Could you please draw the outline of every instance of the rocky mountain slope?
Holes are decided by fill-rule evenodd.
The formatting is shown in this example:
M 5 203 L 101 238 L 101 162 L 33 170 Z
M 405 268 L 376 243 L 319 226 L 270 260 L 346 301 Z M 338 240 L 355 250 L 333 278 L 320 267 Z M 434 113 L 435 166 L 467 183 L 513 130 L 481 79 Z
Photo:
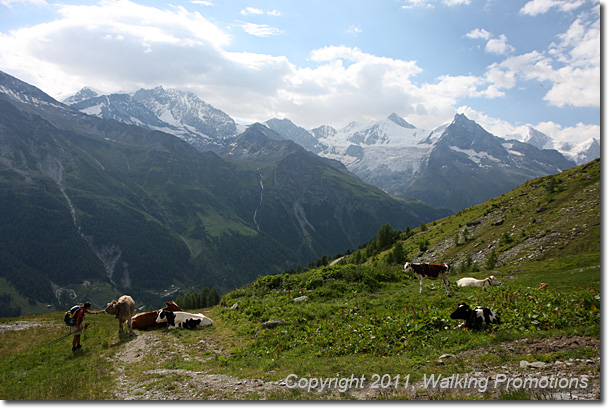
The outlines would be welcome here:
M 353 122 L 338 130 L 328 126 L 307 130 L 286 119 L 270 119 L 263 124 L 285 138 L 295 142 L 314 154 L 339 161 L 360 178 L 390 194 L 408 198 L 416 198 L 436 207 L 444 207 L 457 211 L 508 191 L 531 178 L 551 174 L 588 161 L 599 157 L 599 142 L 594 140 L 575 146 L 558 147 L 548 136 L 530 127 L 527 135 L 499 139 L 462 115 L 457 115 L 451 124 L 442 125 L 433 130 L 419 129 L 394 113 L 382 120 L 368 123 Z M 203 150 L 212 150 L 225 156 L 236 135 L 236 126 L 229 116 L 216 110 L 216 115 L 206 114 L 214 110 L 209 105 L 190 94 L 159 87 L 153 90 L 141 90 L 134 94 L 115 94 L 107 96 L 95 96 L 87 89 L 65 101 L 80 110 L 95 115 L 172 133 Z
M 514 140 L 505 140 L 491 134 L 463 115 L 457 114 L 452 123 L 430 130 L 418 129 L 393 113 L 384 120 L 366 124 L 352 123 L 340 130 L 324 127 L 310 131 L 318 140 L 315 152 L 322 156 L 339 160 L 364 181 L 372 184 L 393 195 L 416 198 L 434 206 L 445 207 L 457 211 L 509 191 L 529 179 L 558 172 L 576 165 L 554 149 L 540 149 L 531 144 Z M 285 122 L 272 121 L 267 124 L 289 139 L 299 133 Z
M 75 95 L 68 98 L 63 102 L 82 112 L 102 118 L 116 120 L 123 123 L 141 126 L 148 129 L 161 131 L 175 135 L 200 149 L 205 150 L 219 146 L 224 138 L 233 137 L 238 133 L 234 120 L 226 114 L 206 103 L 193 94 L 171 89 L 166 90 L 161 87 L 149 90 L 141 89 L 134 93 L 119 93 L 107 95 L 99 95 L 93 90 L 86 88 Z
M 415 225 L 448 214 L 418 202 L 396 199 L 359 180 L 340 164 L 317 157 L 290 141 L 277 141 L 269 128 L 263 134 L 254 127 L 235 141 L 250 150 L 259 143 L 260 162 L 242 161 L 236 153 L 229 161 L 210 151 L 203 152 L 173 135 L 86 114 L 58 102 L 37 89 L 0 72 L 0 256 L 2 281 L 6 281 L 12 300 L 26 310 L 44 309 L 47 304 L 68 305 L 86 295 L 97 300 L 119 292 L 129 292 L 141 303 L 157 302 L 171 287 L 174 291 L 217 287 L 221 293 L 262 275 L 304 265 L 322 255 L 340 253 L 365 241 L 386 222 L 396 226 Z M 280 156 L 275 149 L 264 150 L 277 142 L 287 146 Z M 137 97 L 151 108 L 156 94 Z M 268 152 L 276 157 L 265 157 Z

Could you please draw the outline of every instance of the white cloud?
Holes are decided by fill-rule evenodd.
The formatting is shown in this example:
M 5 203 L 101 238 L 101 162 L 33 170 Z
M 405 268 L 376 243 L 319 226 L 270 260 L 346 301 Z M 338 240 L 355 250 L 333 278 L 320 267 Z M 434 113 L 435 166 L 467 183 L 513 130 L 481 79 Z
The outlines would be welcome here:
M 553 9 L 557 9 L 562 12 L 571 12 L 585 4 L 589 0 L 531 0 L 523 6 L 519 13 L 532 16 L 546 13 Z
M 583 107 L 599 107 L 601 98 L 600 93 L 601 86 L 600 53 L 601 35 L 599 13 L 599 9 L 595 8 L 589 13 L 584 13 L 576 19 L 567 31 L 558 36 L 559 42 L 551 44 L 545 52 L 532 52 L 510 57 L 499 63 L 495 63 L 489 66 L 486 76 L 488 80 L 499 88 L 512 88 L 521 80 L 534 80 L 542 83 L 551 82 L 551 88 L 543 98 L 552 105 L 562 107 L 566 106 Z M 499 44 L 497 49 L 503 48 Z
M 480 39 L 487 40 L 485 51 L 495 54 L 508 54 L 512 53 L 515 49 L 508 42 L 506 35 L 502 34 L 496 37 L 490 32 L 484 29 L 477 29 L 472 30 L 465 35 L 465 37 L 473 39 Z
M 595 86 L 599 94 L 599 48 L 594 47 L 599 38 L 599 17 L 582 16 L 545 51 L 511 56 L 489 66 L 484 75 L 444 75 L 427 82 L 416 80 L 422 69 L 416 61 L 378 56 L 354 47 L 328 45 L 311 51 L 308 66 L 299 67 L 283 56 L 244 52 L 227 52 L 233 38 L 200 14 L 173 5 L 163 9 L 140 5 L 126 0 L 107 0 L 95 5 L 57 6 L 59 17 L 49 22 L 0 34 L 0 68 L 40 88 L 54 96 L 65 95 L 87 85 L 106 90 L 150 88 L 160 85 L 195 92 L 203 99 L 234 117 L 246 121 L 261 121 L 274 117 L 286 117 L 303 126 L 333 125 L 342 126 L 355 119 L 378 119 L 396 111 L 418 126 L 432 128 L 451 119 L 462 98 L 496 98 L 525 81 L 535 80 L 549 83 L 551 87 L 547 97 L 549 103 L 585 106 L 595 99 Z M 282 34 L 282 30 L 266 25 L 241 22 L 243 29 L 253 35 L 268 36 Z M 465 36 L 487 42 L 502 38 L 482 29 L 475 29 Z
M 471 0 L 443 0 L 443 3 L 449 6 L 468 5 L 471 3 Z
M 407 9 L 424 8 L 431 9 L 435 8 L 434 3 L 441 0 L 403 0 L 405 4 L 402 5 L 402 9 Z M 472 0 L 442 0 L 441 2 L 443 5 L 451 7 L 465 5 L 470 5 Z
M 262 15 L 266 14 L 272 16 L 281 16 L 281 12 L 278 10 L 273 10 L 265 12 L 264 10 L 252 7 L 245 7 L 247 8 L 240 10 L 240 14 L 245 16 L 250 15 Z
M 402 6 L 403 9 L 424 8 L 430 8 L 428 9 L 434 8 L 434 6 L 431 2 L 431 0 L 405 0 L 406 2 L 407 3 Z
M 492 36 L 492 34 L 488 31 L 484 29 L 473 29 L 473 30 L 466 34 L 465 36 L 472 39 L 480 39 L 489 40 Z
M 218 70 L 215 65 L 222 56 L 222 47 L 230 43 L 231 38 L 198 13 L 191 13 L 180 7 L 164 10 L 143 6 L 125 0 L 109 1 L 92 6 L 62 6 L 58 9 L 60 17 L 51 22 L 12 31 L 7 34 L 0 34 L 0 67 L 25 80 L 42 87 L 45 91 L 55 95 L 71 91 L 73 87 L 92 84 L 99 88 L 116 89 L 131 88 L 135 85 L 151 82 L 161 83 L 187 74 L 191 79 L 196 72 L 204 73 Z
M 48 4 L 46 0 L 0 0 L 0 5 L 6 6 L 7 7 L 12 8 L 16 5 L 32 5 L 41 7 L 42 6 L 47 6 Z
M 266 24 L 242 23 L 241 26 L 248 34 L 253 35 L 259 37 L 269 37 L 279 35 L 284 33 L 284 31 Z
M 241 13 L 239 14 L 246 15 L 260 15 L 264 14 L 264 11 L 263 10 L 251 7 L 247 7 L 239 12 Z
M 191 3 L 194 4 L 205 6 L 213 6 L 214 4 L 212 2 L 203 0 L 191 0 Z
M 508 42 L 507 37 L 503 34 L 498 37 L 489 39 L 486 45 L 485 50 L 488 52 L 498 54 L 508 54 L 516 50 Z
M 363 31 L 361 27 L 357 25 L 351 25 L 346 31 L 348 34 L 357 35 L 363 32 Z

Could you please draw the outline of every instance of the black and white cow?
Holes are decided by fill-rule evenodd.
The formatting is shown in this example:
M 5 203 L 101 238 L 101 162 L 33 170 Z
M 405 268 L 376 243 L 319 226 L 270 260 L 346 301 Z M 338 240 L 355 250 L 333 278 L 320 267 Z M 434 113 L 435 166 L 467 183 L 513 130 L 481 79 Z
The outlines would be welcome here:
M 213 324 L 212 320 L 202 314 L 196 314 L 178 311 L 174 312 L 163 309 L 159 313 L 155 323 L 168 323 L 169 330 L 178 328 L 183 329 L 201 329 L 205 327 L 210 326 Z
M 462 319 L 465 321 L 459 326 L 476 330 L 482 329 L 492 324 L 500 324 L 501 322 L 499 317 L 492 309 L 484 307 L 476 307 L 472 309 L 466 303 L 461 303 L 457 308 L 450 316 L 451 319 Z
M 450 295 L 448 274 L 449 276 L 450 266 L 447 264 L 425 263 L 414 263 L 406 262 L 403 271 L 405 273 L 410 270 L 412 271 L 415 276 L 420 280 L 420 293 L 422 293 L 425 279 L 436 280 L 441 278 L 444 283 L 447 296 Z

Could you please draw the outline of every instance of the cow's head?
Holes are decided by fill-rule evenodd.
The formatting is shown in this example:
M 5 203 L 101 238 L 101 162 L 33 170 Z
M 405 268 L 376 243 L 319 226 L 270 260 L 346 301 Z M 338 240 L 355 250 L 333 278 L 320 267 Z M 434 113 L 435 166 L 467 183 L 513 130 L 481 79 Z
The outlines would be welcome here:
M 169 302 L 165 302 L 166 306 L 164 309 L 171 311 L 182 311 L 182 309 L 173 301 Z
M 461 319 L 465 320 L 468 319 L 472 311 L 468 305 L 462 302 L 450 316 L 451 319 Z
M 410 268 L 411 270 L 411 264 L 410 262 L 406 262 L 403 269 L 403 273 L 406 273 Z
M 500 281 L 495 278 L 495 276 L 489 276 L 489 282 L 491 286 L 499 286 L 501 285 Z
M 111 301 L 113 302 L 109 302 L 104 310 L 104 313 L 116 315 L 118 312 L 118 302 L 115 300 Z
M 173 312 L 168 310 L 162 309 L 159 313 L 156 320 L 154 321 L 157 323 L 167 323 L 172 326 L 176 326 L 174 320 L 175 316 Z

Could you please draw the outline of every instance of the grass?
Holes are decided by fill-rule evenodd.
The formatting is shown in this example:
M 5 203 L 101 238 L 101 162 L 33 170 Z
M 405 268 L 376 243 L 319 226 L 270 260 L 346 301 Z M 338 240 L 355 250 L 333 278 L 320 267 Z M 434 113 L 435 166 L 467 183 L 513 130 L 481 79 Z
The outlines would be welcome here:
M 454 281 L 462 275 L 455 272 L 450 276 L 452 297 L 446 297 L 441 283 L 426 281 L 423 294 L 419 294 L 419 282 L 403 273 L 400 265 L 387 262 L 385 249 L 359 265 L 349 264 L 312 269 L 306 272 L 261 277 L 251 284 L 224 295 L 220 305 L 204 313 L 214 320 L 214 326 L 198 332 L 151 330 L 161 336 L 153 354 L 123 368 L 124 375 L 152 390 L 165 382 L 174 387 L 190 377 L 178 374 L 169 379 L 150 374 L 151 369 L 184 370 L 270 381 L 284 379 L 292 373 L 302 377 L 339 377 L 385 375 L 409 375 L 412 383 L 428 374 L 465 374 L 480 368 L 516 364 L 521 360 L 550 362 L 599 357 L 599 351 L 589 348 L 533 353 L 504 350 L 499 345 L 504 342 L 559 336 L 600 336 L 601 301 L 599 224 L 599 162 L 561 174 L 552 185 L 552 191 L 546 188 L 549 178 L 527 182 L 514 192 L 427 225 L 426 229 L 416 228 L 412 237 L 402 240 L 409 259 L 420 252 L 418 242 L 427 241 L 432 252 L 438 252 L 444 242 L 451 243 L 437 258 L 460 260 L 494 244 L 499 259 L 534 235 L 556 234 L 560 239 L 534 258 L 528 248 L 490 270 L 467 272 L 469 276 L 483 278 L 493 273 L 503 284 L 497 288 L 457 288 Z M 116 355 L 129 339 L 117 336 L 116 322 L 105 315 L 86 317 L 91 326 L 84 336 L 82 352 L 71 353 L 71 337 L 46 347 L 51 341 L 65 334 L 61 312 L 24 318 L 46 324 L 17 332 L 0 332 L 0 400 L 89 400 L 114 398 Z M 480 332 L 463 330 L 448 315 L 462 302 L 490 307 L 500 315 L 503 323 Z M 431 400 L 489 399 L 491 394 L 468 395 L 457 392 L 426 392 Z M 266 397 L 282 400 L 329 398 L 292 389 L 285 389 Z M 500 399 L 519 400 L 552 397 L 525 390 L 501 392 Z M 456 355 L 438 363 L 440 355 L 454 354 L 482 348 L 482 354 L 468 359 Z M 486 219 L 488 224 L 473 228 L 464 238 L 463 231 L 469 221 Z M 380 392 L 381 399 L 409 399 L 407 394 Z M 269 320 L 284 320 L 285 324 L 267 330 L 260 327 Z M 488 223 L 500 218 L 505 221 L 500 227 Z M 349 399 L 353 397 L 343 392 L 334 398 Z M 308 296 L 303 302 L 292 301 L 299 296 Z M 574 217 L 566 222 L 566 208 Z M 461 232 L 457 246 L 453 239 L 457 232 Z M 539 289 L 540 283 L 549 283 L 546 290 Z M 188 360 L 180 352 L 188 348 Z M 0 324 L 15 320 L 0 319 Z M 73 388 L 76 379 L 81 387 Z
M 39 327 L 34 327 L 16 332 L 6 331 L 1 333 L 2 341 L 0 351 L 0 397 L 5 400 L 99 400 L 107 398 L 113 386 L 113 380 L 111 376 L 112 364 L 107 359 L 109 352 L 117 349 L 120 342 L 116 341 L 116 327 L 105 326 L 101 318 L 91 317 L 86 320 L 91 324 L 81 338 L 83 348 L 75 353 L 71 351 L 71 336 L 52 344 L 48 344 L 70 332 L 62 324 L 63 314 L 56 313 L 43 316 L 46 322 Z M 37 321 L 38 317 L 26 317 L 25 320 Z M 106 349 L 101 348 L 102 344 L 108 345 Z
M 396 281 L 375 283 L 375 291 L 365 291 L 361 282 L 350 283 L 343 279 L 325 280 L 317 287 L 302 292 L 309 294 L 309 300 L 297 304 L 289 301 L 301 293 L 292 291 L 289 297 L 283 289 L 261 289 L 273 282 L 264 278 L 246 288 L 226 296 L 223 306 L 215 311 L 239 337 L 251 339 L 246 345 L 233 350 L 229 359 L 219 362 L 221 370 L 248 378 L 262 371 L 280 378 L 292 373 L 307 375 L 330 376 L 337 374 L 405 373 L 406 368 L 415 380 L 431 370 L 430 362 L 445 354 L 485 347 L 527 336 L 536 337 L 579 334 L 599 335 L 600 311 L 599 268 L 575 272 L 572 281 L 558 282 L 554 288 L 543 291 L 528 286 L 528 277 L 524 275 L 498 288 L 453 288 L 454 298 L 446 298 L 440 286 L 427 283 L 423 294 L 419 296 L 417 282 L 399 275 Z M 474 305 L 480 304 L 491 307 L 501 315 L 504 323 L 491 331 L 471 332 L 456 328 L 458 323 L 449 319 L 449 314 L 461 301 Z M 540 262 L 529 265 L 532 275 L 537 272 L 546 280 L 560 277 L 564 267 L 577 263 L 578 258 L 556 262 L 547 268 Z M 288 325 L 266 330 L 258 330 L 262 322 L 273 319 L 287 320 Z M 323 268 L 316 274 L 338 277 L 337 269 Z M 454 363 L 455 371 L 463 371 L 468 367 L 462 363 Z M 581 288 L 572 284 L 585 282 L 589 285 Z M 236 302 L 240 305 L 237 310 L 228 308 Z M 303 284 L 311 283 L 303 276 Z M 334 295 L 330 297 L 320 297 L 316 295 Z M 347 270 L 356 268 L 347 265 Z
M 419 294 L 419 284 L 395 267 L 349 266 L 316 269 L 302 274 L 261 278 L 250 285 L 226 295 L 221 305 L 205 313 L 216 321 L 211 328 L 196 332 L 152 330 L 163 334 L 163 346 L 155 346 L 156 354 L 124 368 L 126 376 L 151 388 L 169 379 L 156 378 L 147 371 L 160 368 L 230 374 L 237 377 L 279 381 L 293 373 L 303 377 L 330 377 L 356 375 L 410 375 L 412 383 L 421 379 L 425 373 L 466 373 L 473 370 L 473 365 L 495 365 L 523 360 L 552 362 L 577 357 L 593 357 L 598 353 L 591 348 L 533 356 L 505 351 L 484 354 L 470 361 L 451 357 L 441 366 L 434 362 L 443 354 L 453 354 L 479 348 L 489 348 L 503 342 L 529 337 L 535 338 L 563 335 L 600 335 L 600 268 L 581 269 L 576 266 L 595 266 L 595 255 L 582 255 L 546 262 L 533 262 L 522 267 L 517 277 L 496 288 L 452 288 L 453 297 L 447 299 L 441 285 L 427 282 L 423 294 Z M 129 339 L 119 337 L 115 320 L 105 315 L 88 316 L 86 321 L 92 324 L 83 337 L 83 350 L 71 353 L 71 337 L 47 346 L 49 342 L 66 334 L 61 313 L 23 318 L 43 325 L 16 332 L 1 332 L 0 357 L 0 398 L 7 400 L 99 400 L 112 398 L 115 382 L 116 354 Z M 462 301 L 490 306 L 501 315 L 504 323 L 488 331 L 472 332 L 457 328 L 458 321 L 449 320 L 449 314 Z M 312 398 L 309 394 L 292 390 L 269 397 L 286 400 Z M 202 341 L 223 348 L 223 354 L 192 348 Z M 286 320 L 288 324 L 271 329 L 260 330 L 261 323 L 274 319 Z M 554 287 L 542 292 L 533 286 L 541 280 L 552 282 Z M 473 399 L 468 396 L 449 396 L 444 392 L 430 399 Z M 175 345 L 188 347 L 191 360 L 183 358 Z M 291 302 L 301 294 L 309 296 L 305 302 Z M 517 393 L 506 393 L 505 397 L 522 397 Z M 168 358 L 161 364 L 157 359 L 162 356 Z M 566 270 L 572 276 L 564 280 Z M 290 292 L 283 286 L 291 283 Z M 237 301 L 238 309 L 230 309 Z M 80 389 L 73 389 L 78 381 Z

